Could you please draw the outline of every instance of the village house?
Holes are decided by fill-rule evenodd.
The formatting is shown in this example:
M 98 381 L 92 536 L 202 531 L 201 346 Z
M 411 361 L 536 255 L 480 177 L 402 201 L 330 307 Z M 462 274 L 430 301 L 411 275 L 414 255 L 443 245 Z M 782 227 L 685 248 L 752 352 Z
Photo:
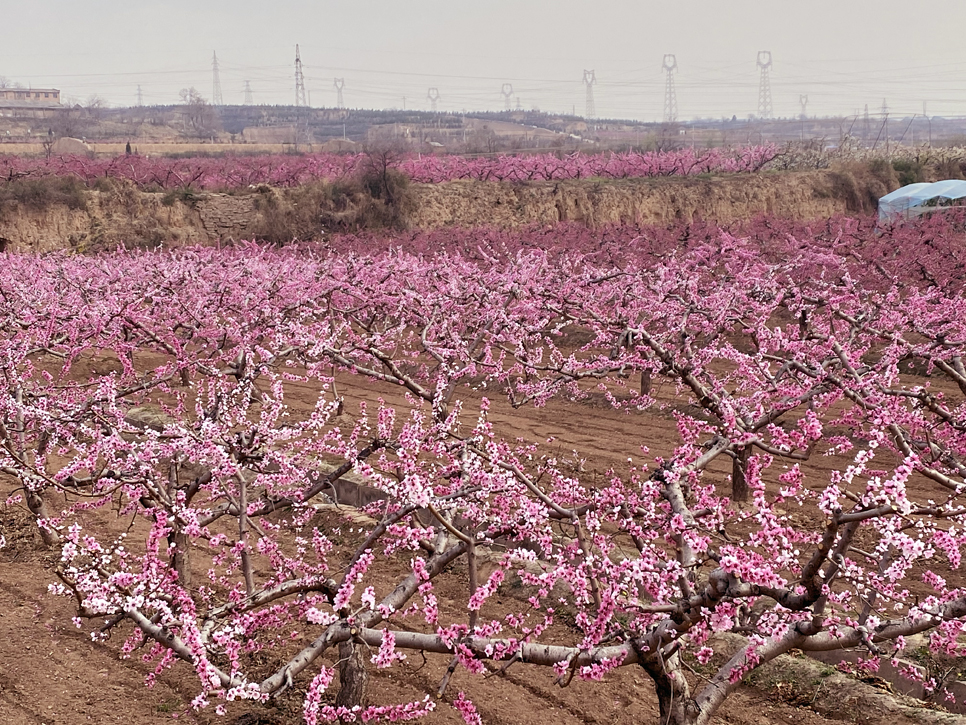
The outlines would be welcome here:
M 15 88 L 0 88 L 0 116 L 24 118 L 47 118 L 51 112 L 62 110 L 60 90 L 47 88 Z

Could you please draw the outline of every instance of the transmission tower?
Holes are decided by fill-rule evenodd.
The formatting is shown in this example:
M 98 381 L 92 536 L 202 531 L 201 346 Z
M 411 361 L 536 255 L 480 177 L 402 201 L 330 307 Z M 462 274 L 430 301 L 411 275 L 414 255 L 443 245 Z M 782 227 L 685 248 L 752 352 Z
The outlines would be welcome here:
M 219 71 L 219 66 L 216 52 L 213 52 L 212 70 L 213 74 L 213 83 L 212 104 L 215 106 L 224 106 Z
M 596 117 L 595 102 L 594 100 L 593 87 L 596 83 L 596 76 L 594 70 L 583 70 L 583 82 L 586 88 L 586 99 L 585 118 L 592 119 Z
M 431 106 L 431 112 L 436 113 L 438 109 L 438 101 L 440 97 L 439 90 L 435 87 L 430 87 L 428 90 L 427 97 L 430 102 Z
M 871 121 L 869 112 L 869 108 L 868 104 L 865 104 L 864 113 L 864 138 L 867 143 L 871 135 Z
M 771 90 L 770 83 L 770 70 L 772 66 L 772 56 L 771 51 L 759 51 L 757 55 L 757 66 L 760 70 L 760 78 L 758 108 L 758 117 L 762 119 L 767 119 L 771 118 L 773 114 Z
M 676 56 L 673 54 L 665 54 L 663 61 L 663 68 L 666 73 L 665 104 L 664 105 L 664 123 L 673 123 L 677 121 L 677 116 L 678 112 L 677 107 L 676 93 L 673 75 L 677 68 Z
M 521 98 L 518 95 L 516 98 L 516 110 L 520 111 L 523 110 Z
M 890 142 L 888 126 L 889 112 L 889 108 L 887 104 L 887 101 L 884 97 L 882 104 L 881 111 L 883 119 L 882 127 L 882 131 L 884 131 L 886 147 L 886 154 L 888 158 L 890 154 Z
M 501 89 L 501 93 L 504 97 L 505 101 L 505 110 L 510 112 L 511 108 L 511 97 L 513 94 L 513 89 L 512 84 L 508 83 L 504 83 Z
M 295 91 L 296 95 L 295 102 L 296 107 L 307 107 L 306 94 L 302 64 L 299 46 L 297 43 L 296 49 L 295 70 Z
M 252 89 L 251 90 L 250 81 L 245 80 L 244 97 L 244 105 L 249 106 L 254 105 Z
M 138 108 L 143 106 L 143 95 L 142 90 L 140 85 L 138 85 L 137 90 L 137 104 Z
M 334 86 L 337 92 L 337 108 L 342 109 L 344 108 L 344 100 L 343 96 L 344 82 L 344 78 L 334 78 Z
M 801 107 L 801 112 L 800 116 L 801 124 L 801 133 L 800 135 L 802 143 L 804 143 L 805 137 L 805 130 L 807 115 L 808 96 L 804 94 L 800 94 L 799 100 Z

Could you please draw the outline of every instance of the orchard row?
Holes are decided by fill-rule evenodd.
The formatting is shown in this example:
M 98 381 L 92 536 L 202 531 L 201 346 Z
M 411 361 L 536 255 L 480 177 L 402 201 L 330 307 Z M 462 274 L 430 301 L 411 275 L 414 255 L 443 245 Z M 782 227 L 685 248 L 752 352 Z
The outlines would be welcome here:
M 433 709 L 435 701 L 362 703 L 352 697 L 370 668 L 396 667 L 405 651 L 443 654 L 455 668 L 483 674 L 486 660 L 554 668 L 562 685 L 574 677 L 599 681 L 614 668 L 637 663 L 653 678 L 665 723 L 706 723 L 747 672 L 787 651 L 862 647 L 869 668 L 900 651 L 905 637 L 929 631 L 932 649 L 961 657 L 966 594 L 957 581 L 966 517 L 966 306 L 961 293 L 962 232 L 945 219 L 876 234 L 862 222 L 831 222 L 820 228 L 763 219 L 739 229 L 611 230 L 595 242 L 585 232 L 563 228 L 560 247 L 540 249 L 518 237 L 449 230 L 431 238 L 445 251 L 422 254 L 347 237 L 339 254 L 319 247 L 194 249 L 174 252 L 0 257 L 0 466 L 52 545 L 63 547 L 56 591 L 73 598 L 96 637 L 123 628 L 129 654 L 147 638 L 157 672 L 186 663 L 199 675 L 196 707 L 269 697 L 304 679 L 306 721 L 410 719 Z M 497 421 L 536 405 L 551 410 L 592 398 L 610 405 L 641 438 L 632 460 L 593 478 L 561 460 L 556 444 L 508 436 Z M 460 561 L 466 596 L 454 605 L 437 598 L 436 587 Z M 740 631 L 750 643 L 732 657 L 716 657 L 719 634 Z M 644 432 L 664 424 L 675 443 L 657 456 Z M 332 505 L 363 484 L 368 497 L 359 510 Z M 684 673 L 696 660 L 714 667 L 693 689 Z M 524 600 L 494 601 L 511 578 L 523 586 Z M 368 391 L 368 405 L 345 405 L 348 389 Z M 473 723 L 475 706 L 460 693 L 453 704 Z M 339 667 L 343 690 L 335 700 L 326 694 Z M 581 407 L 589 424 L 599 410 Z
M 759 171 L 779 154 L 776 145 L 763 145 L 724 149 L 594 154 L 573 153 L 565 155 L 546 154 L 481 157 L 430 155 L 415 156 L 390 153 L 271 155 L 175 158 L 128 155 L 105 159 L 91 159 L 80 156 L 56 156 L 46 159 L 0 155 L 0 181 L 54 176 L 75 178 L 90 186 L 99 178 L 125 179 L 142 188 L 174 189 L 191 186 L 202 189 L 236 189 L 261 184 L 290 187 L 320 180 L 338 180 L 377 166 L 396 168 L 417 183 L 436 183 L 464 179 L 487 181 L 542 181 L 590 178 L 632 178 L 692 175 L 710 173 L 746 173 Z

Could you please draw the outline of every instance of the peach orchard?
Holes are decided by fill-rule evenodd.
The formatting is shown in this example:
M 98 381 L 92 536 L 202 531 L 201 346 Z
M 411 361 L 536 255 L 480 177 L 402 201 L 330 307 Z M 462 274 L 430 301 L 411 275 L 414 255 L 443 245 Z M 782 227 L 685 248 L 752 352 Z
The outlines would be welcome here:
M 305 688 L 305 722 L 415 720 L 437 707 L 456 707 L 469 724 L 481 721 L 471 697 L 447 691 L 454 670 L 549 668 L 562 687 L 576 678 L 605 681 L 614 668 L 641 667 L 654 683 L 663 723 L 705 724 L 750 671 L 788 652 L 860 648 L 868 671 L 900 652 L 907 637 L 925 632 L 934 651 L 962 656 L 966 595 L 958 580 L 966 511 L 966 303 L 963 296 L 963 235 L 956 224 L 938 219 L 875 233 L 867 221 L 838 220 L 816 228 L 765 218 L 736 231 L 698 225 L 669 230 L 559 231 L 559 245 L 537 249 L 523 235 L 455 231 L 434 233 L 431 252 L 406 249 L 426 237 L 379 244 L 349 236 L 338 254 L 322 246 L 222 248 L 0 258 L 1 369 L 0 461 L 13 505 L 29 507 L 47 544 L 61 551 L 52 591 L 76 602 L 77 624 L 97 639 L 123 632 L 121 654 L 146 656 L 157 670 L 188 667 L 197 674 L 195 707 L 226 711 L 232 701 L 267 700 L 298 684 Z M 594 480 L 563 464 L 547 441 L 506 437 L 491 420 L 492 408 L 552 407 L 592 395 L 621 411 L 630 431 L 646 416 L 661 416 L 677 441 L 669 455 L 654 455 L 643 433 L 631 461 Z M 413 702 L 372 702 L 365 692 L 368 674 L 416 652 L 444 657 L 450 665 L 437 693 Z M 355 386 L 392 386 L 398 393 L 349 410 L 341 392 L 350 379 Z M 466 579 L 457 609 L 440 606 L 434 587 L 456 571 Z M 371 492 L 360 510 L 339 503 L 351 473 Z M 493 597 L 510 578 L 519 578 L 527 595 L 497 609 Z M 747 641 L 732 657 L 715 657 L 722 633 L 740 633 Z M 309 408 L 290 404 L 295 385 L 315 392 Z M 337 543 L 322 510 L 347 518 Z M 253 674 L 253 655 L 271 663 L 271 673 Z M 92 369 L 95 360 L 115 361 L 106 372 Z M 566 611 L 565 636 L 551 623 Z M 93 524 L 117 516 L 118 527 Z

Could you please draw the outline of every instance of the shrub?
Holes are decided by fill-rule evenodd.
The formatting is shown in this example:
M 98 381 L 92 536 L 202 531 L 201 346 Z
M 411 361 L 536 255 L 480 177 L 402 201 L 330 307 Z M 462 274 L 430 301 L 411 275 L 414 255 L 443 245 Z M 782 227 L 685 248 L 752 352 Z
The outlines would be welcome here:
M 961 180 L 965 178 L 963 172 L 963 162 L 958 159 L 945 159 L 937 163 L 935 168 L 937 180 L 952 179 L 957 179 Z
M 177 201 L 193 207 L 202 197 L 197 191 L 190 186 L 186 186 L 169 190 L 163 196 L 161 201 L 164 206 L 173 206 Z
M 321 217 L 321 210 L 328 201 L 330 193 L 325 182 L 319 182 L 294 188 L 283 194 L 280 190 L 264 185 L 259 186 L 255 198 L 255 207 L 259 215 L 250 231 L 255 238 L 277 245 L 281 245 L 296 240 L 310 240 L 320 238 L 324 232 Z
M 392 167 L 378 171 L 368 167 L 356 175 L 332 182 L 321 181 L 283 190 L 279 190 L 265 185 L 258 187 L 255 206 L 260 215 L 250 231 L 255 238 L 278 245 L 297 240 L 317 240 L 330 231 L 349 232 L 383 229 L 403 229 L 409 226 L 409 216 L 415 205 L 408 177 Z
M 35 211 L 42 211 L 53 205 L 61 205 L 73 210 L 87 210 L 87 194 L 84 185 L 78 180 L 72 177 L 44 177 L 33 179 L 19 179 L 0 185 L 0 211 L 8 208 L 13 204 Z
M 898 176 L 898 181 L 901 186 L 925 181 L 924 169 L 922 165 L 919 161 L 912 159 L 897 159 L 892 162 L 892 166 Z

